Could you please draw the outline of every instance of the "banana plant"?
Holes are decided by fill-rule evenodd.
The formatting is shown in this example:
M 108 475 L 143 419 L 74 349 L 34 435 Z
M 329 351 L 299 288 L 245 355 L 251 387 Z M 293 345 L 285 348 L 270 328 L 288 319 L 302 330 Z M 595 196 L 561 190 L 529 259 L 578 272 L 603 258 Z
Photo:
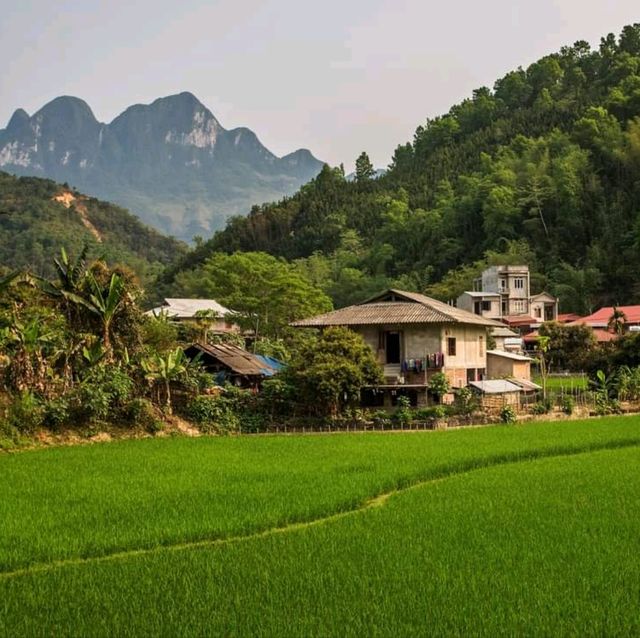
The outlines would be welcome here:
M 103 289 L 90 271 L 87 278 L 91 292 L 89 296 L 89 301 L 79 297 L 80 303 L 86 307 L 92 313 L 99 317 L 102 325 L 102 339 L 107 359 L 112 358 L 111 335 L 111 326 L 113 321 L 120 311 L 125 300 L 126 290 L 122 277 L 116 273 L 112 274 L 107 288 Z
M 189 362 L 183 350 L 179 347 L 174 350 L 164 354 L 155 353 L 140 362 L 145 373 L 145 377 L 153 383 L 161 383 L 164 388 L 165 400 L 165 409 L 168 414 L 172 414 L 171 382 L 183 377 L 187 374 L 189 366 Z

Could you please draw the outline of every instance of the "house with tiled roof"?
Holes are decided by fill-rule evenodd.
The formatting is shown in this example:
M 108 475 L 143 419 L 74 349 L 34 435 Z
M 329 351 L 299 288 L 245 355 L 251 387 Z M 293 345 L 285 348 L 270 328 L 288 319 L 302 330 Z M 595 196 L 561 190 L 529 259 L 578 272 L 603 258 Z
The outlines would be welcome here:
M 603 307 L 590 315 L 576 319 L 569 325 L 577 325 L 581 324 L 590 326 L 594 329 L 607 330 L 615 311 L 623 313 L 623 317 L 621 323 L 624 332 L 633 331 L 632 327 L 640 327 L 640 305 L 629 305 L 627 306 Z
M 425 405 L 428 400 L 428 384 L 434 373 L 443 372 L 454 388 L 465 387 L 471 381 L 482 379 L 486 375 L 488 329 L 502 327 L 500 323 L 417 293 L 390 289 L 361 303 L 292 323 L 293 327 L 322 329 L 331 326 L 344 326 L 360 334 L 373 351 L 384 372 L 385 383 L 370 389 L 369 398 L 387 404 L 393 402 L 393 397 L 405 393 L 414 404 Z

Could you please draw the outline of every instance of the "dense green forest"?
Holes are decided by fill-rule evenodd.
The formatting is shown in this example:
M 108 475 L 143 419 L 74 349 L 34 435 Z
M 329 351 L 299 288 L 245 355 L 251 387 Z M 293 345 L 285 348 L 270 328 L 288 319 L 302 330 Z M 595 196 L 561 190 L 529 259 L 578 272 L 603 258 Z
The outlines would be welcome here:
M 11 269 L 25 269 L 42 276 L 51 276 L 55 272 L 51 256 L 63 247 L 72 254 L 79 254 L 86 243 L 92 257 L 101 257 L 109 263 L 129 266 L 139 275 L 142 281 L 150 281 L 157 276 L 164 266 L 186 252 L 186 245 L 145 226 L 135 217 L 120 207 L 82 195 L 66 186 L 47 179 L 13 176 L 0 171 L 0 266 Z
M 456 297 L 486 263 L 525 261 L 531 265 L 536 289 L 546 288 L 560 297 L 562 310 L 584 313 L 602 304 L 640 302 L 640 62 L 640 24 L 625 27 L 619 37 L 606 35 L 595 50 L 582 41 L 496 80 L 493 89 L 481 86 L 470 98 L 417 128 L 412 142 L 398 146 L 386 174 L 376 179 L 366 153 L 358 158 L 355 180 L 345 180 L 344 169 L 327 167 L 292 197 L 253 208 L 248 216 L 231 218 L 225 229 L 199 245 L 163 274 L 156 292 L 188 293 L 214 252 L 266 252 L 289 261 L 331 297 L 335 305 L 345 305 L 389 284 L 428 293 L 446 300 Z

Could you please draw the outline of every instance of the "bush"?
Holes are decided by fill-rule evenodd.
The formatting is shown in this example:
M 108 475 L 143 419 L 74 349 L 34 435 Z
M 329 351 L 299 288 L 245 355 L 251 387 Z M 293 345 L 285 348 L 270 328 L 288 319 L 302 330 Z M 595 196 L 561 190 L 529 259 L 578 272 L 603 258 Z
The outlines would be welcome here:
M 561 404 L 561 408 L 563 413 L 567 415 L 572 415 L 575 409 L 575 399 L 571 396 L 567 395 L 562 397 Z
M 7 427 L 23 434 L 33 434 L 37 429 L 43 425 L 44 419 L 44 409 L 40 402 L 34 394 L 29 391 L 24 391 L 14 397 L 12 402 L 9 406 L 6 419 Z
M 454 408 L 456 413 L 465 416 L 469 416 L 479 408 L 479 403 L 476 396 L 474 394 L 467 386 L 456 391 L 454 401 Z
M 391 423 L 390 415 L 387 411 L 383 410 L 377 410 L 369 414 L 369 417 L 373 423 L 375 427 L 383 429 L 390 427 Z
M 550 411 L 549 410 L 547 406 L 544 402 L 536 402 L 531 408 L 531 410 L 532 414 L 537 415 L 541 415 L 546 414 Z
M 229 400 L 223 397 L 203 396 L 197 396 L 188 403 L 186 409 L 187 416 L 196 423 L 203 432 L 210 433 L 227 433 L 239 431 L 241 423 L 239 418 L 229 404 Z
M 436 397 L 438 401 L 451 390 L 451 386 L 449 381 L 445 374 L 440 372 L 434 374 L 431 378 L 429 382 L 429 391 Z
M 134 398 L 125 407 L 124 414 L 128 421 L 133 425 L 138 425 L 142 427 L 149 433 L 155 433 L 162 430 L 164 426 L 162 420 L 158 418 L 157 411 L 150 400 L 143 398 Z
M 437 405 L 430 407 L 417 409 L 414 413 L 414 419 L 421 421 L 444 418 L 452 413 L 450 407 L 443 405 Z
M 133 392 L 133 382 L 125 370 L 118 366 L 96 365 L 88 371 L 78 388 L 73 393 L 70 397 L 70 403 L 76 420 L 86 423 L 106 421 L 110 416 L 112 421 L 119 413 L 123 415 L 124 409 Z
M 407 426 L 410 422 L 412 417 L 409 398 L 405 396 L 399 396 L 397 400 L 397 408 L 392 417 L 394 423 L 402 427 Z
M 69 398 L 66 396 L 62 396 L 57 398 L 48 400 L 43 404 L 44 414 L 44 425 L 52 430 L 57 430 L 68 422 L 70 417 L 71 412 L 69 402 Z
M 500 412 L 500 418 L 503 423 L 516 423 L 516 413 L 514 408 L 510 405 L 505 405 Z

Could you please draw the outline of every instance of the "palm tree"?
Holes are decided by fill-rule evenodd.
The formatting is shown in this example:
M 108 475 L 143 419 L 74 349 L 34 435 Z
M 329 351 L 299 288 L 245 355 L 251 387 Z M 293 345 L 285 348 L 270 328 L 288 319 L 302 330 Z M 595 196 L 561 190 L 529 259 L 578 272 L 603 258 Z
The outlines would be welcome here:
M 623 335 L 627 318 L 624 312 L 615 306 L 614 305 L 612 314 L 608 322 L 607 326 L 610 331 L 618 335 Z

